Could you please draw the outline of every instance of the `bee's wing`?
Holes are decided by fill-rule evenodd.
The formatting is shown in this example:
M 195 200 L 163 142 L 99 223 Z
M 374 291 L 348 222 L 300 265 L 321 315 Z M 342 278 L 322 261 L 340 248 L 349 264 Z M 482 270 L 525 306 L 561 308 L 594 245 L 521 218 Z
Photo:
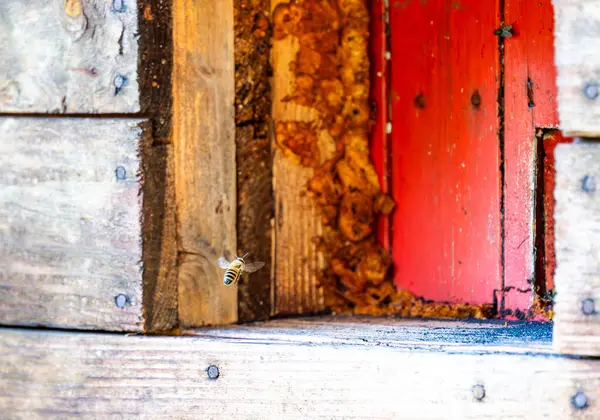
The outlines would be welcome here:
M 223 258 L 224 257 L 219 257 L 217 261 L 217 264 L 220 268 L 224 269 L 228 268 L 230 264 L 227 259 Z
M 248 264 L 245 264 L 244 269 L 245 272 L 250 273 L 257 271 L 265 265 L 265 262 L 259 261 L 251 263 Z

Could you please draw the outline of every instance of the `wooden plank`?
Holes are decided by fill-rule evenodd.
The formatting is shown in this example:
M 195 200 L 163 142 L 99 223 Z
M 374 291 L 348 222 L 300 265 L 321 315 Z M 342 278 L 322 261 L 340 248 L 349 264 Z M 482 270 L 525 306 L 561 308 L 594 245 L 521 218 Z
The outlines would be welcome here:
M 320 271 L 326 267 L 323 256 L 318 253 L 314 239 L 324 234 L 316 202 L 306 195 L 308 183 L 314 173 L 314 169 L 292 161 L 275 142 L 273 137 L 273 188 L 275 200 L 274 247 L 273 277 L 277 283 L 273 291 L 273 314 L 298 314 L 316 312 L 324 309 L 323 291 L 318 282 L 317 278 Z M 291 35 L 281 39 L 273 38 L 272 54 L 273 76 L 273 102 L 272 117 L 275 124 L 288 121 L 295 122 L 318 123 L 320 115 L 316 109 L 300 105 L 292 101 L 284 102 L 284 98 L 292 96 L 295 90 L 295 76 L 289 64 L 295 61 L 299 46 L 299 40 Z M 333 156 L 335 145 L 328 132 L 328 127 L 317 127 L 317 134 L 320 152 L 320 164 Z M 279 4 L 288 3 L 284 0 L 271 0 L 272 12 Z
M 554 214 L 555 214 L 555 199 L 554 194 L 556 182 L 555 155 L 555 150 L 557 145 L 563 143 L 571 143 L 573 139 L 562 136 L 559 130 L 553 130 L 543 134 L 543 146 L 544 150 L 543 159 L 543 219 L 544 217 L 543 243 L 544 249 L 543 254 L 543 266 L 539 268 L 545 270 L 544 275 L 546 299 L 550 298 L 554 291 L 554 277 L 556 266 Z
M 555 192 L 555 230 L 556 264 L 555 281 L 557 293 L 555 300 L 554 335 L 554 346 L 559 352 L 596 356 L 600 355 L 600 319 L 597 311 L 600 300 L 600 244 L 598 240 L 600 233 L 600 145 L 592 143 L 579 143 L 577 144 L 557 144 L 555 152 L 556 181 Z
M 269 126 L 271 113 L 270 56 L 271 30 L 269 19 L 270 11 L 270 0 L 261 0 L 250 2 L 243 0 L 235 0 L 235 69 L 236 137 L 237 151 L 236 155 L 238 188 L 237 195 L 237 244 L 241 254 L 250 253 L 249 258 L 266 262 L 265 267 L 250 276 L 245 274 L 238 284 L 238 317 L 240 321 L 267 320 L 271 313 L 271 266 L 272 232 L 271 222 L 274 209 L 272 182 L 272 168 Z
M 387 2 L 383 0 L 375 0 L 371 2 L 370 37 L 371 83 L 371 92 L 370 96 L 375 110 L 375 116 L 371 132 L 371 157 L 379 178 L 382 193 L 389 194 L 390 177 L 388 123 L 391 118 L 388 101 L 389 97 L 388 85 L 391 54 L 388 43 L 388 30 L 389 18 Z M 385 215 L 379 215 L 377 235 L 379 241 L 385 249 L 389 251 L 391 242 L 390 233 L 390 217 Z
M 138 21 L 136 0 L 69 0 L 63 1 L 31 0 L 9 0 L 0 3 L 0 72 L 3 76 L 0 82 L 0 112 L 33 113 L 131 113 L 140 111 L 138 77 Z
M 225 287 L 222 282 L 222 272 L 215 263 L 220 255 L 232 259 L 236 251 L 236 156 L 234 106 L 234 59 L 233 0 L 190 3 L 184 0 L 175 0 L 172 7 L 174 35 L 172 135 L 174 145 L 176 214 L 180 263 L 178 282 L 179 318 L 183 326 L 228 323 L 237 321 L 237 286 Z
M 451 7 L 441 0 L 424 2 L 394 1 L 390 7 L 392 60 L 391 93 L 393 124 L 391 139 L 392 194 L 397 206 L 392 216 L 394 269 L 394 281 L 397 286 L 430 300 L 478 304 L 492 303 L 494 289 L 501 288 L 500 170 L 497 114 L 497 95 L 499 84 L 498 44 L 493 31 L 499 25 L 498 2 L 462 1 Z M 394 58 L 402 63 L 395 66 Z
M 141 221 L 143 196 L 139 197 L 141 186 L 137 176 L 140 169 L 139 147 L 144 134 L 140 126 L 142 120 L 122 119 L 53 119 L 0 117 L 0 236 L 0 319 L 2 324 L 112 330 L 139 331 L 142 327 L 142 242 Z
M 503 40 L 504 64 L 504 94 L 503 101 L 504 123 L 504 186 L 504 289 L 500 310 L 505 317 L 523 318 L 531 316 L 530 310 L 534 300 L 533 288 L 535 277 L 535 225 L 537 218 L 535 211 L 536 194 L 544 194 L 536 184 L 536 168 L 539 168 L 543 153 L 536 148 L 536 131 L 540 127 L 556 127 L 558 123 L 556 107 L 556 70 L 554 66 L 554 30 L 552 0 L 505 0 L 505 25 L 512 25 L 512 35 Z
M 557 357 L 538 347 L 532 352 L 523 347 L 457 345 L 450 351 L 441 351 L 429 345 L 377 342 L 384 334 L 375 335 L 373 342 L 332 342 L 317 330 L 307 336 L 298 328 L 295 341 L 290 341 L 291 334 L 281 341 L 276 334 L 264 333 L 260 339 L 198 333 L 197 337 L 149 337 L 30 331 L 3 329 L 0 333 L 0 385 L 4 391 L 0 396 L 0 410 L 9 418 L 53 417 L 70 418 L 85 416 L 97 418 L 132 417 L 177 418 L 195 416 L 214 419 L 245 418 L 277 419 L 300 418 L 490 419 L 512 418 L 517 419 L 594 419 L 600 414 L 596 401 L 600 396 L 600 361 Z M 586 397 L 588 404 L 583 410 L 574 408 L 573 398 L 578 392 Z
M 596 0 L 553 0 L 556 25 L 555 32 L 555 42 L 558 96 L 558 111 L 561 129 L 566 136 L 600 136 L 600 81 L 598 77 L 598 70 L 600 66 L 600 58 L 597 53 L 600 48 L 600 2 Z

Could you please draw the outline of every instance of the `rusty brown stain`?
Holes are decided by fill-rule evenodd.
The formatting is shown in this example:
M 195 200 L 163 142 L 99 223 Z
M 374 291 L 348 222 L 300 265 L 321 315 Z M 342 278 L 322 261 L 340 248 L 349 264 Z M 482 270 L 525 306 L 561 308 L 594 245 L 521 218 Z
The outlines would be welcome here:
M 91 77 L 98 77 L 100 73 L 95 67 L 74 67 L 70 70 L 75 71 L 77 71 L 85 74 Z

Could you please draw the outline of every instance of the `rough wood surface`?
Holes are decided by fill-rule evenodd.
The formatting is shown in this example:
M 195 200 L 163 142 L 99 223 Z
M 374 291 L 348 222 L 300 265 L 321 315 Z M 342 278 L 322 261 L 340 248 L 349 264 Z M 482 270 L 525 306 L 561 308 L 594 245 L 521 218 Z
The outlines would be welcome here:
M 173 35 L 172 20 L 172 0 L 137 0 L 138 6 L 139 36 L 139 52 L 138 56 L 140 101 L 140 111 L 150 117 L 153 127 L 152 133 L 155 139 L 168 142 L 171 128 L 172 102 Z
M 600 356 L 600 254 L 600 177 L 600 143 L 558 144 L 555 150 L 556 183 L 555 190 L 555 227 L 556 269 L 554 278 L 556 287 L 554 327 L 554 343 L 556 350 L 565 353 Z M 588 299 L 592 299 L 586 304 L 591 313 L 584 314 L 584 302 Z
M 160 331 L 169 330 L 177 326 L 178 317 L 177 256 L 174 186 L 174 166 L 172 145 L 152 145 L 150 135 L 142 146 L 143 214 L 142 232 L 143 236 L 142 258 L 144 270 L 143 275 L 143 302 L 144 328 L 148 331 Z
M 284 154 L 273 138 L 273 188 L 275 197 L 274 246 L 273 277 L 275 281 L 273 293 L 273 314 L 297 314 L 317 312 L 325 308 L 322 288 L 318 284 L 317 277 L 325 265 L 323 257 L 317 252 L 314 238 L 323 234 L 320 214 L 314 200 L 307 195 L 307 184 L 315 170 L 296 163 Z M 273 40 L 272 54 L 273 72 L 273 109 L 272 116 L 275 122 L 295 121 L 310 122 L 318 122 L 319 115 L 317 110 L 291 102 L 285 102 L 281 100 L 294 92 L 294 75 L 290 68 L 290 63 L 294 61 L 299 47 L 298 39 L 289 36 L 282 40 Z M 319 133 L 319 146 L 322 163 L 332 156 L 336 147 L 325 126 Z M 287 3 L 281 0 L 272 0 L 271 5 L 273 10 L 281 3 Z
M 244 274 L 238 285 L 238 316 L 240 321 L 265 320 L 269 318 L 271 311 L 271 265 L 272 231 L 271 222 L 274 206 L 272 184 L 272 163 L 270 143 L 268 132 L 271 110 L 270 57 L 271 30 L 269 21 L 270 7 L 270 0 L 235 0 L 235 84 L 237 164 L 237 246 L 240 254 L 250 253 L 248 261 L 266 261 L 265 267 L 250 275 Z
M 504 231 L 504 290 L 499 309 L 503 316 L 521 319 L 532 316 L 532 306 L 534 302 L 536 239 L 536 222 L 540 220 L 535 213 L 536 196 L 543 193 L 541 185 L 536 185 L 536 173 L 542 154 L 536 147 L 536 133 L 540 127 L 555 127 L 559 124 L 556 109 L 556 70 L 554 66 L 554 32 L 552 0 L 505 0 L 505 24 L 514 24 L 514 36 L 504 39 L 504 153 L 503 157 Z
M 0 112 L 39 113 L 129 113 L 140 111 L 137 69 L 138 65 L 138 28 L 136 0 L 5 0 L 0 3 Z
M 300 328 L 290 328 L 290 335 L 282 339 L 273 331 L 247 337 L 229 337 L 224 333 L 198 332 L 197 337 L 146 337 L 93 334 L 28 331 L 13 329 L 0 329 L 0 409 L 6 418 L 82 417 L 107 418 L 126 417 L 230 419 L 234 418 L 289 419 L 293 418 L 464 419 L 595 419 L 600 413 L 596 401 L 600 396 L 600 361 L 553 356 L 544 345 L 514 346 L 515 338 L 488 345 L 467 343 L 453 345 L 449 351 L 439 344 L 425 345 L 421 340 L 428 338 L 427 328 L 411 337 L 414 341 L 389 343 L 385 332 L 407 334 L 411 328 L 391 327 L 389 331 L 366 333 L 367 343 L 354 331 L 354 340 L 330 340 L 330 332 L 322 333 L 318 328 L 307 334 Z M 573 408 L 571 399 L 578 392 L 585 393 L 589 406 L 581 411 Z M 338 332 L 341 337 L 361 325 L 341 325 Z M 218 378 L 208 379 L 208 366 L 218 367 Z
M 600 48 L 600 0 L 554 0 L 555 32 L 555 61 L 557 69 L 558 109 L 561 131 L 567 136 L 600 136 L 600 80 L 597 73 L 600 68 L 600 56 L 597 52 Z
M 142 238 L 140 225 L 142 206 L 138 176 L 140 165 L 138 150 L 143 132 L 139 125 L 142 121 L 129 119 L 90 119 L 0 118 L 0 323 L 7 325 L 39 325 L 67 328 L 88 328 L 108 330 L 140 330 L 142 319 Z
M 179 319 L 183 326 L 229 323 L 237 321 L 237 286 L 224 287 L 222 280 L 223 273 L 216 264 L 217 258 L 221 256 L 231 259 L 236 252 L 236 156 L 234 106 L 234 63 L 233 0 L 219 1 L 196 1 L 174 0 L 172 7 L 174 35 L 172 139 L 174 144 L 176 213 L 180 264 L 178 279 Z

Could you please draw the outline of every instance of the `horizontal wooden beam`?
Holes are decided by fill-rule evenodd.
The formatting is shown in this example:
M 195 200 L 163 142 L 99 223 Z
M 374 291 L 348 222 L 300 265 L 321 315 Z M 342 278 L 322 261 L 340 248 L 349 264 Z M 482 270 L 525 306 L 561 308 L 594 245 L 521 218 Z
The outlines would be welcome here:
M 72 0 L 58 1 L 36 0 L 8 0 L 0 2 L 0 87 L 0 113 L 133 113 L 141 110 L 138 71 L 138 5 L 136 0 Z
M 354 322 L 323 326 L 320 322 L 300 324 L 294 323 L 263 324 L 262 328 L 234 327 L 196 331 L 194 337 L 153 337 L 84 333 L 72 333 L 11 329 L 0 329 L 0 411 L 14 417 L 75 417 L 148 416 L 166 418 L 198 417 L 216 419 L 245 418 L 277 419 L 300 418 L 488 419 L 597 418 L 600 408 L 595 402 L 600 398 L 600 361 L 560 357 L 551 353 L 548 340 L 549 327 L 518 324 L 504 328 L 499 324 L 484 324 L 404 322 L 377 326 Z M 541 335 L 545 337 L 530 344 L 517 342 Z
M 600 356 L 600 156 L 600 143 L 595 143 L 558 144 L 555 150 L 556 183 L 554 192 L 556 201 L 555 210 L 555 233 L 556 265 L 555 280 L 556 290 L 554 319 L 555 325 L 554 342 L 557 352 L 595 356 Z
M 175 266 L 176 256 L 171 158 L 170 145 L 153 146 L 148 122 L 139 119 L 51 118 L 2 117 L 0 123 L 0 323 L 7 325 L 39 326 L 126 331 L 139 331 L 143 329 L 169 329 L 175 325 L 177 317 Z
M 561 129 L 566 136 L 584 136 L 593 137 L 600 136 L 600 80 L 598 76 L 600 68 L 600 57 L 597 52 L 600 48 L 600 0 L 553 0 L 555 23 L 555 60 L 557 71 L 558 105 L 558 111 Z

